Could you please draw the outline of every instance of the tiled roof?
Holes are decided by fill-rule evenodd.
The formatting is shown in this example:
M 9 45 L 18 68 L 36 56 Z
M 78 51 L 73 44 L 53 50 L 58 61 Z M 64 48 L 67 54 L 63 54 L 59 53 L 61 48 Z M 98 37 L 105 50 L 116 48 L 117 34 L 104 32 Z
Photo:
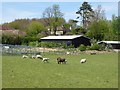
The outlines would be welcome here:
M 0 30 L 10 30 L 12 29 L 6 26 L 0 26 Z

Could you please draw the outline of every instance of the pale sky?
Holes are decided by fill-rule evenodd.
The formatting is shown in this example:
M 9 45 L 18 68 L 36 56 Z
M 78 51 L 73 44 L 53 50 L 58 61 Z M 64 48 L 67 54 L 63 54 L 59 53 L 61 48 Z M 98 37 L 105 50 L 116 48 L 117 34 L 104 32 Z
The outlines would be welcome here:
M 10 22 L 16 20 L 14 19 L 19 19 L 30 18 L 28 19 L 37 18 L 41 18 L 42 16 L 43 11 L 48 7 L 52 6 L 54 4 L 58 4 L 60 7 L 61 12 L 64 13 L 64 17 L 66 20 L 67 22 L 70 19 L 76 19 L 77 15 L 75 13 L 81 5 L 84 2 L 79 2 L 76 0 L 76 2 L 73 2 L 73 0 L 68 2 L 68 0 L 65 2 L 57 2 L 53 0 L 50 1 L 52 2 L 47 2 L 47 0 L 46 0 L 43 2 L 38 2 L 38 0 L 29 0 L 29 2 L 25 0 L 24 1 L 23 3 L 23 0 L 17 0 L 21 2 L 15 2 L 15 0 L 3 0 L 2 5 L 0 5 L 0 8 L 2 8 L 2 18 L 1 23 Z M 105 10 L 105 14 L 107 18 L 108 19 L 110 20 L 113 14 L 117 16 L 118 16 L 118 4 L 117 0 L 115 3 L 115 1 L 113 2 L 109 0 L 109 2 L 105 2 L 101 0 L 101 2 L 89 2 L 89 4 L 93 7 L 91 8 L 96 9 L 98 5 L 101 5 L 104 10 Z M 88 0 L 90 1 L 92 0 Z

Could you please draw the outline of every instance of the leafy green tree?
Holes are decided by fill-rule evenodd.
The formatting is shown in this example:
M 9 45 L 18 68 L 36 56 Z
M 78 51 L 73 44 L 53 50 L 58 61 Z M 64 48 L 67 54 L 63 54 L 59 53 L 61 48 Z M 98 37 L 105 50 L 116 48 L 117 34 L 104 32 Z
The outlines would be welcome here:
M 88 31 L 87 35 L 92 38 L 98 40 L 96 41 L 100 41 L 104 39 L 104 37 L 107 33 L 109 29 L 108 24 L 109 23 L 105 20 L 99 20 L 101 21 L 96 21 L 92 22 L 92 23 L 89 28 L 89 33 Z
M 69 23 L 71 27 L 71 30 L 77 28 L 77 22 L 79 21 L 71 19 L 68 21 L 68 25 Z
M 68 23 L 65 23 L 63 26 L 64 30 L 63 31 L 63 35 L 64 35 L 68 32 L 70 32 L 70 26 L 72 26 Z
M 43 17 L 45 21 L 48 25 L 50 28 L 49 28 L 51 32 L 51 29 L 53 29 L 54 33 L 54 35 L 56 35 L 57 27 L 62 25 L 66 22 L 65 21 L 63 18 L 63 14 L 60 10 L 60 9 L 59 5 L 54 4 L 52 7 L 50 7 L 46 8 L 44 12 L 43 13 Z
M 82 27 L 80 26 L 72 30 L 72 33 L 75 34 L 80 35 L 81 34 L 85 34 L 86 32 L 86 30 Z
M 9 22 L 9 26 L 14 29 L 20 29 L 20 26 L 19 22 L 11 22 L 10 24 Z
M 116 37 L 113 31 L 112 22 L 110 19 L 108 22 L 108 29 L 104 36 L 104 40 L 111 41 L 115 40 L 115 36 Z
M 28 19 L 17 19 L 14 21 L 9 23 L 8 26 L 12 29 L 13 29 L 26 30 L 30 22 L 30 20 Z
M 60 26 L 62 26 L 60 25 L 64 23 L 62 23 L 60 18 L 64 17 L 63 16 L 63 14 L 60 10 L 60 9 L 59 5 L 54 4 L 52 7 L 53 13 L 53 24 L 52 22 L 53 27 L 54 35 L 56 35 L 57 27 Z
M 81 16 L 82 18 L 82 20 L 83 28 L 87 29 L 90 22 L 91 22 L 93 15 L 94 12 L 90 4 L 87 3 L 89 2 L 83 2 L 83 4 L 82 5 L 76 13 L 76 14 L 80 15 L 76 18 L 79 19 Z
M 88 30 L 87 35 L 93 39 L 96 39 L 97 41 L 100 40 L 112 40 L 113 38 L 113 31 L 111 26 L 112 26 L 111 22 L 107 20 L 106 19 L 105 15 L 105 11 L 103 10 L 101 5 L 97 5 L 99 6 L 95 9 L 94 13 L 94 17 L 93 17 L 90 25 L 89 26 L 89 32 Z
M 118 40 L 120 35 L 120 16 L 118 17 L 117 17 L 113 15 L 112 20 L 112 27 L 115 38 L 115 40 Z
M 35 36 L 43 31 L 47 30 L 46 29 L 43 24 L 42 24 L 37 21 L 32 21 L 28 27 L 28 32 L 27 30 L 28 35 L 33 36 Z
M 112 16 L 112 20 L 109 20 L 108 23 L 109 27 L 108 25 L 109 28 L 104 38 L 106 40 L 119 40 L 120 34 L 120 17 L 118 17 L 114 15 Z

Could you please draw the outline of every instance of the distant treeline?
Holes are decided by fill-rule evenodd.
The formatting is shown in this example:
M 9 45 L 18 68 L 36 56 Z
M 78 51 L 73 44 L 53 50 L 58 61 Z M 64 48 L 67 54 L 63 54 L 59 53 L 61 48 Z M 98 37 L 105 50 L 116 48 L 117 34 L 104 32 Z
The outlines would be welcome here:
M 40 38 L 50 35 L 57 35 L 57 31 L 62 31 L 62 34 L 60 35 L 79 35 L 81 34 L 89 37 L 95 41 L 107 40 L 118 40 L 120 36 L 120 17 L 113 15 L 111 20 L 107 20 L 106 16 L 105 15 L 105 11 L 103 10 L 101 5 L 97 5 L 99 6 L 94 10 L 93 10 L 91 5 L 87 2 L 83 2 L 83 3 L 80 7 L 75 13 L 78 14 L 77 20 L 73 19 L 70 19 L 67 23 L 66 21 L 64 17 L 63 18 L 64 14 L 60 11 L 60 9 L 59 5 L 54 5 L 45 9 L 45 10 L 43 13 L 43 17 L 38 19 L 39 18 L 27 19 L 18 19 L 14 21 L 7 23 L 2 24 L 1 27 L 2 25 L 4 32 L 2 35 L 2 43 L 5 44 L 19 44 L 19 45 L 23 44 L 28 45 L 32 42 L 40 41 Z M 4 29 L 18 30 L 21 32 L 24 32 L 24 36 L 23 33 L 18 34 L 14 33 L 4 33 L 8 31 Z M 79 22 L 81 22 L 80 26 L 76 24 Z

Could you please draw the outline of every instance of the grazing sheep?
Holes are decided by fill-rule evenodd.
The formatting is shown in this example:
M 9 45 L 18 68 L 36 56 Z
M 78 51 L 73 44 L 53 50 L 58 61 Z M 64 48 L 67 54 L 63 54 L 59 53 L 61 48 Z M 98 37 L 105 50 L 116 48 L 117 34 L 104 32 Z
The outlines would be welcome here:
M 49 58 L 42 58 L 42 62 L 48 62 Z
M 67 61 L 66 59 L 64 63 L 65 63 L 66 65 Z
M 28 58 L 28 56 L 27 55 L 23 55 L 22 58 Z
M 91 52 L 90 54 L 92 55 L 96 55 L 96 52 Z
M 67 55 L 71 54 L 69 53 L 71 52 L 66 52 Z
M 35 59 L 37 57 L 34 55 L 32 55 L 32 58 Z
M 36 58 L 38 58 L 42 59 L 42 56 L 40 55 L 36 55 Z
M 58 64 L 62 64 L 60 63 L 64 64 L 62 63 L 66 64 L 67 60 L 64 58 L 58 57 L 57 60 Z
M 80 63 L 85 63 L 86 61 L 86 59 L 82 59 L 81 58 Z

